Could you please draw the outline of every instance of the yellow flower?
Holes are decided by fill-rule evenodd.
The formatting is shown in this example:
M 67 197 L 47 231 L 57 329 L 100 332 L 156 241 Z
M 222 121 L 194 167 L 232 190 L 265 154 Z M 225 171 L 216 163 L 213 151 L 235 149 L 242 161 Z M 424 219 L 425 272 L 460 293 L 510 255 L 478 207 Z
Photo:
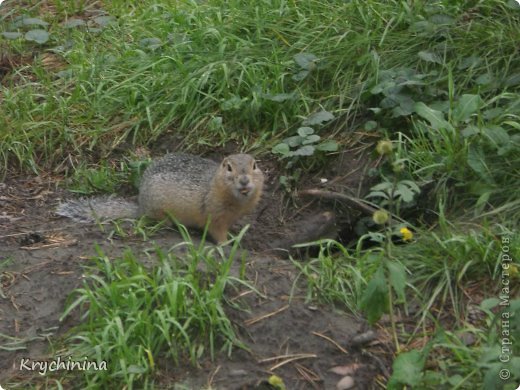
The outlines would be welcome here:
M 404 227 L 400 229 L 400 233 L 402 234 L 404 242 L 405 241 L 411 241 L 413 237 L 413 234 L 408 228 Z
M 381 225 L 385 224 L 388 220 L 389 218 L 389 214 L 384 210 L 378 210 L 376 211 L 375 211 L 372 217 L 373 221 L 377 224 Z

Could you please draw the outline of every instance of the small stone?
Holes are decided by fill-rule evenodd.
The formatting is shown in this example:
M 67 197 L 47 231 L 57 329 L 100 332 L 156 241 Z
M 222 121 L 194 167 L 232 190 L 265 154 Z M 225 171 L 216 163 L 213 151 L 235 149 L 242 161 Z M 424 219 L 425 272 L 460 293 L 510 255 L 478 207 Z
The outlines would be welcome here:
M 354 379 L 350 376 L 345 376 L 337 383 L 336 388 L 338 390 L 346 390 L 352 388 L 355 384 L 355 383 Z

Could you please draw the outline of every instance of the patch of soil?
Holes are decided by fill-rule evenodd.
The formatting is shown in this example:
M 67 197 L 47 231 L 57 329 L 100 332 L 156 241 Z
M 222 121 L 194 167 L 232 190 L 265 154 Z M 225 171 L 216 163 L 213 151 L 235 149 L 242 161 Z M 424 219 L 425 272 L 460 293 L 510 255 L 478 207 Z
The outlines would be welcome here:
M 273 240 L 284 236 L 291 222 L 297 226 L 300 219 L 326 210 L 319 200 L 310 199 L 301 207 L 288 209 L 284 203 L 273 171 L 267 176 L 270 187 L 256 213 L 243 222 L 252 225 L 243 242 L 248 251 L 246 274 L 250 281 L 265 297 L 250 294 L 240 297 L 229 297 L 250 310 L 242 311 L 229 308 L 228 313 L 236 327 L 241 340 L 250 348 L 248 352 L 236 349 L 231 357 L 219 355 L 215 361 L 204 360 L 198 370 L 187 367 L 173 369 L 170 363 L 159 364 L 157 377 L 164 388 L 171 388 L 176 381 L 195 389 L 210 385 L 217 389 L 254 389 L 269 388 L 265 381 L 274 373 L 282 378 L 289 389 L 331 389 L 342 377 L 330 371 L 334 366 L 353 367 L 352 374 L 358 389 L 376 388 L 376 378 L 384 382 L 390 355 L 376 335 L 367 341 L 372 347 L 356 341 L 369 330 L 364 321 L 330 306 L 314 306 L 306 302 L 306 286 L 293 286 L 298 273 L 291 261 L 278 257 L 266 250 Z M 110 239 L 97 226 L 80 224 L 54 216 L 53 211 L 60 199 L 69 196 L 57 188 L 57 179 L 50 177 L 17 177 L 0 184 L 0 336 L 3 347 L 0 351 L 0 384 L 11 388 L 22 383 L 35 385 L 43 380 L 36 372 L 19 370 L 22 358 L 38 361 L 56 359 L 60 352 L 53 349 L 60 337 L 81 320 L 77 316 L 60 321 L 69 293 L 82 285 L 83 266 L 89 263 L 89 257 L 96 255 L 95 244 L 110 258 L 118 256 L 128 247 L 136 253 L 150 247 L 150 241 L 144 243 L 140 238 Z M 150 238 L 156 246 L 166 249 L 181 240 L 178 234 L 166 229 Z M 348 173 L 339 161 L 330 180 L 338 184 L 346 182 L 335 178 Z M 323 182 L 317 177 L 308 179 L 309 187 Z M 381 348 L 378 357 L 370 352 L 370 348 Z M 358 161 L 360 167 L 366 164 L 367 159 Z M 351 159 L 347 165 L 352 169 L 353 164 Z

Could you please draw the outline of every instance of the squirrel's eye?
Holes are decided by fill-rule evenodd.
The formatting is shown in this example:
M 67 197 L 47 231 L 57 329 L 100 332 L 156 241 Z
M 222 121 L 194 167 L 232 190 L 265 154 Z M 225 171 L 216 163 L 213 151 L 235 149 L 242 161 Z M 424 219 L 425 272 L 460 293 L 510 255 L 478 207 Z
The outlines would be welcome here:
M 227 167 L 228 172 L 233 172 L 233 167 L 232 169 L 231 163 L 230 165 L 228 162 Z

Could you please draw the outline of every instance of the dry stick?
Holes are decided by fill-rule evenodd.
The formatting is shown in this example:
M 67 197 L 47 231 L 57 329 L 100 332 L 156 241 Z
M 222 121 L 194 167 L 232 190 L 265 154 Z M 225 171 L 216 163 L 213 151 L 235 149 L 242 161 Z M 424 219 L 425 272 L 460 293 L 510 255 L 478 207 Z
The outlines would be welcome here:
M 289 308 L 289 305 L 286 305 L 281 308 L 276 310 L 273 312 L 266 314 L 262 316 L 251 319 L 249 319 L 244 322 L 246 324 L 245 325 L 249 326 L 255 323 L 265 319 L 273 316 Z
M 208 380 L 208 388 L 211 388 L 214 380 L 215 375 L 218 373 L 221 367 L 220 364 L 211 374 Z
M 20 249 L 29 250 L 36 250 L 49 248 L 67 246 L 71 246 L 77 244 L 78 241 L 75 238 L 71 240 L 59 242 L 56 242 L 48 244 L 43 244 L 39 246 L 21 246 Z
M 245 291 L 240 293 L 236 296 L 230 299 L 231 302 L 233 302 L 247 295 L 254 293 L 254 291 L 252 290 L 247 290 Z
M 282 359 L 297 357 L 299 357 L 303 355 L 311 355 L 308 357 L 316 357 L 316 355 L 312 354 L 287 354 L 283 355 L 280 355 L 268 358 L 265 358 L 258 361 L 260 363 L 264 363 L 272 361 L 274 361 Z
M 67 225 L 59 228 L 42 230 L 28 231 L 19 233 L 15 233 L 6 235 L 2 235 L 1 234 L 0 239 L 14 237 L 25 235 L 32 233 L 43 234 L 51 232 L 63 231 L 78 225 L 76 224 L 69 224 Z
M 316 189 L 311 189 L 307 190 L 299 191 L 299 194 L 312 196 L 341 201 L 348 204 L 353 207 L 365 213 L 365 214 L 372 215 L 374 212 L 379 210 L 379 208 L 371 206 L 367 202 L 360 199 L 351 196 L 336 192 Z M 405 223 L 407 222 L 392 213 L 389 213 L 392 217 L 401 222 Z
M 304 379 L 305 380 L 315 389 L 319 389 L 319 388 L 315 382 L 319 381 L 321 378 L 313 371 L 309 369 L 298 363 L 293 364 L 297 370 Z
M 335 341 L 327 336 L 324 335 L 313 331 L 312 334 L 316 336 L 321 337 L 332 343 L 334 345 L 342 352 L 346 354 L 349 352 L 342 347 Z
M 298 354 L 300 355 L 290 358 L 289 358 L 273 366 L 269 369 L 269 371 L 273 371 L 293 361 L 310 358 L 315 358 L 318 356 L 315 354 Z

